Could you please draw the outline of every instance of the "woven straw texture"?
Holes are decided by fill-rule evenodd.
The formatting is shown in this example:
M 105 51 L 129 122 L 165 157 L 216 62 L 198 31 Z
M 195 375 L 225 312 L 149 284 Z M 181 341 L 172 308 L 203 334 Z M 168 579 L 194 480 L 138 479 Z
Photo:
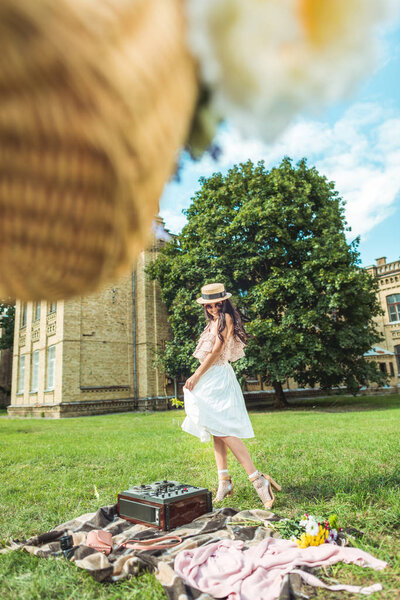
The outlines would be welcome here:
M 147 243 L 163 186 L 174 169 L 178 151 L 187 136 L 197 95 L 196 67 L 186 48 L 183 5 L 181 0 L 1 0 L 0 5 L 0 297 L 17 297 L 23 300 L 56 299 L 85 294 L 132 268 L 137 254 Z

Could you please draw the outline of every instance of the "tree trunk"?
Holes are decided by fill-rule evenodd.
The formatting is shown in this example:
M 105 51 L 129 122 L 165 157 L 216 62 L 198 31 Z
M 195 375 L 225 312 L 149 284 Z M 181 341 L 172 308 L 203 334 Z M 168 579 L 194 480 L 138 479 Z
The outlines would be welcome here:
M 275 391 L 275 398 L 274 407 L 277 408 L 288 408 L 289 406 L 284 393 L 283 390 L 281 382 L 275 381 L 272 384 Z

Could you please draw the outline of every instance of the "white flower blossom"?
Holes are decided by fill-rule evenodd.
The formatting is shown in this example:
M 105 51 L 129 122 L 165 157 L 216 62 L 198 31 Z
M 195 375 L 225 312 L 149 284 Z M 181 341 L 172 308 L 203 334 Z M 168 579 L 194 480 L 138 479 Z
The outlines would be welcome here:
M 291 542 L 296 543 L 297 539 L 293 534 L 290 538 L 290 540 Z
M 319 531 L 319 527 L 317 522 L 315 520 L 311 519 L 310 518 L 305 528 L 307 534 L 314 536 L 318 535 Z
M 328 538 L 328 542 L 332 543 L 336 543 L 337 537 L 338 537 L 338 533 L 336 529 L 331 529 L 329 532 Z
M 190 49 L 199 62 L 201 79 L 212 91 L 210 110 L 219 117 L 229 119 L 247 136 L 255 135 L 269 141 L 275 138 L 299 112 L 314 112 L 331 103 L 347 96 L 357 82 L 370 73 L 379 54 L 377 27 L 397 11 L 395 0 L 186 0 L 188 19 L 188 39 Z
M 308 523 L 308 519 L 307 518 L 303 518 L 299 523 L 300 526 L 305 527 L 307 524 Z

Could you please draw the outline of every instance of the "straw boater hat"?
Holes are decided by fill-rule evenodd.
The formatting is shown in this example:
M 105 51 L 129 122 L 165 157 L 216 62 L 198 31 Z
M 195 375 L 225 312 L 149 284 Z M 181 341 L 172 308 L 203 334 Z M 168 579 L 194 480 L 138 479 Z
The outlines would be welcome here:
M 225 300 L 232 296 L 232 294 L 226 292 L 224 284 L 218 283 L 215 283 L 206 285 L 201 288 L 201 296 L 196 301 L 200 304 L 207 304 Z

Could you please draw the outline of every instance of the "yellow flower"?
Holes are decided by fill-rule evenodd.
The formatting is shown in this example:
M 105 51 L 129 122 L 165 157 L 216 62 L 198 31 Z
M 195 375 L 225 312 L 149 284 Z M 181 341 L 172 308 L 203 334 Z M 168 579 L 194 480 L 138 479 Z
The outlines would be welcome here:
M 315 535 L 316 541 L 317 543 L 314 545 L 319 545 L 324 544 L 328 536 L 328 530 L 324 528 L 324 527 L 320 525 L 319 527 L 319 531 L 317 535 L 316 537 Z
M 297 544 L 299 548 L 305 548 L 309 545 L 308 540 L 308 534 L 304 533 L 302 533 L 300 537 L 297 541 Z
M 303 549 L 310 546 L 318 546 L 325 543 L 328 536 L 328 531 L 324 527 L 320 525 L 319 527 L 319 531 L 317 535 L 313 535 L 306 533 L 302 533 L 299 539 L 297 539 L 297 546 Z

